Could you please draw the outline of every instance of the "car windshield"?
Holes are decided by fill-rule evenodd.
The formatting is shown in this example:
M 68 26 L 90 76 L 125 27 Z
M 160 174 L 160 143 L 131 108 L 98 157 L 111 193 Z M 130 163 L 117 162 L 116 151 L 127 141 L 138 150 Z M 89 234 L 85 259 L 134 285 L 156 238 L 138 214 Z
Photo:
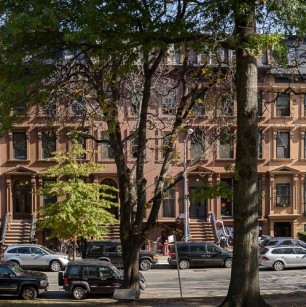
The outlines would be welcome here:
M 53 251 L 44 246 L 41 246 L 41 250 L 42 249 L 49 254 L 55 254 L 57 253 Z
M 111 267 L 114 272 L 115 272 L 118 277 L 122 277 L 123 274 L 122 273 L 117 267 L 113 266 Z
M 10 264 L 10 269 L 18 276 L 20 276 L 24 274 L 24 270 L 19 267 L 19 266 L 14 263 Z

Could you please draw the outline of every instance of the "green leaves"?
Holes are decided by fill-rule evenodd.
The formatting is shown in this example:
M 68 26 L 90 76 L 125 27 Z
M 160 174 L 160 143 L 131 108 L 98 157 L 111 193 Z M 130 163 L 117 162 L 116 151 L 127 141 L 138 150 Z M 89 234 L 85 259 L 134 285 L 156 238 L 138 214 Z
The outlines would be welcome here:
M 117 191 L 112 187 L 86 181 L 90 174 L 103 170 L 103 166 L 90 162 L 80 162 L 79 158 L 80 154 L 87 152 L 76 142 L 72 142 L 72 148 L 68 153 L 57 152 L 54 160 L 60 164 L 47 168 L 42 174 L 43 177 L 52 178 L 57 178 L 54 182 L 48 180 L 44 187 L 38 194 L 48 196 L 57 197 L 57 201 L 49 204 L 41 208 L 39 213 L 40 217 L 38 224 L 41 229 L 48 227 L 51 231 L 50 239 L 52 237 L 67 239 L 71 237 L 91 237 L 89 236 L 102 237 L 107 233 L 106 226 L 116 222 L 115 217 L 110 213 L 111 209 L 118 206 L 114 201 L 113 191 Z

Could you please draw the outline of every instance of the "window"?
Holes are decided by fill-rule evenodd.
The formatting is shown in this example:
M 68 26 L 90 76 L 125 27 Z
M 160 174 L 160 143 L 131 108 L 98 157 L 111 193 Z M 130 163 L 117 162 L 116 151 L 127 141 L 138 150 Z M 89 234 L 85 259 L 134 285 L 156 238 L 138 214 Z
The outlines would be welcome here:
M 286 207 L 290 206 L 290 197 L 291 187 L 289 183 L 283 183 L 281 184 L 276 184 L 276 206 L 279 207 Z
M 276 158 L 290 158 L 290 146 L 289 142 L 290 138 L 289 132 L 282 132 L 278 131 L 277 133 L 276 148 Z
M 81 131 L 74 133 L 74 131 L 70 137 L 73 144 L 78 144 L 83 147 L 82 148 L 84 152 L 81 153 L 78 157 L 78 159 L 83 160 L 87 159 L 86 158 L 86 149 L 87 151 L 86 142 L 86 132 L 84 131 Z
M 26 105 L 21 103 L 17 104 L 13 107 L 13 112 L 15 115 L 24 116 L 26 115 Z
M 133 139 L 132 137 L 131 144 L 131 153 L 133 158 L 137 158 L 138 146 L 138 140 L 135 136 Z
M 57 196 L 49 195 L 43 195 L 43 206 L 47 206 L 47 205 L 56 203 L 57 201 Z M 54 181 L 56 180 L 48 179 L 44 179 L 43 182 L 43 188 L 48 188 L 48 186 L 51 187 L 49 186 L 56 182 Z
M 142 100 L 142 95 L 133 95 L 131 99 L 131 114 L 137 116 L 138 116 L 140 111 Z
M 257 102 L 258 106 L 257 115 L 260 116 L 262 116 L 263 112 L 262 107 L 263 109 L 262 100 L 262 93 L 258 93 L 258 100 L 257 98 L 258 104 Z
M 163 96 L 162 99 L 162 113 L 165 115 L 174 115 L 176 110 L 176 107 L 175 102 L 176 104 L 175 95 L 173 94 L 168 94 L 170 95 Z
M 84 266 L 83 269 L 84 273 L 84 277 L 92 278 L 96 278 L 99 277 L 99 267 L 95 266 Z
M 162 149 L 161 147 L 162 154 L 162 158 L 166 157 L 165 156 L 165 152 L 168 148 L 169 150 L 170 143 L 170 139 L 171 137 L 170 132 L 165 132 L 164 130 L 163 134 L 162 143 Z
M 262 179 L 260 176 L 257 180 L 257 184 L 258 198 L 258 216 L 261 217 L 262 217 L 262 197 L 263 199 L 262 190 Z
M 27 158 L 27 139 L 26 132 L 13 132 L 12 137 L 13 135 L 13 159 L 20 160 L 26 160 Z
M 263 158 L 262 151 L 263 145 L 262 147 L 263 138 L 262 131 L 259 130 L 258 133 L 258 154 L 257 152 L 258 156 L 258 159 L 262 159 Z
M 303 156 L 305 160 L 306 158 L 306 132 L 305 130 L 304 137 L 304 156 Z
M 42 108 L 43 115 L 48 117 L 52 117 L 56 115 L 56 103 L 53 101 L 51 101 L 44 106 Z
M 191 136 L 191 142 L 190 149 L 191 159 L 199 159 L 203 158 L 205 151 L 205 136 L 204 132 L 200 131 L 195 131 Z
M 53 131 L 42 131 L 42 159 L 48 159 L 54 156 L 54 154 L 56 150 L 56 133 Z
M 79 99 L 74 99 L 72 102 L 72 111 L 73 115 L 77 117 L 81 117 L 85 115 L 86 113 L 86 106 L 85 101 L 81 98 Z
M 277 97 L 276 104 L 276 116 L 290 116 L 290 103 L 289 94 L 281 94 Z
M 230 93 L 226 93 L 228 94 L 223 95 L 221 99 L 220 115 L 223 116 L 229 116 L 233 115 L 234 111 L 234 98 L 232 94 Z
M 203 116 L 205 113 L 205 109 L 204 96 L 202 92 L 195 92 L 192 96 L 192 100 L 196 100 L 196 104 L 195 102 L 193 109 L 193 112 L 195 116 Z
M 233 149 L 233 138 L 232 134 L 228 132 L 225 132 L 221 134 L 220 139 L 220 159 L 225 159 L 230 158 L 231 160 L 234 156 Z
M 109 142 L 109 133 L 107 132 L 103 132 L 102 139 L 107 142 L 102 142 L 101 147 L 102 145 L 102 159 L 114 159 L 114 153 Z
M 173 187 L 164 192 L 163 201 L 163 206 L 162 204 L 163 210 L 163 217 L 175 217 L 175 195 L 176 191 L 175 187 Z
M 221 197 L 221 216 L 226 217 L 232 217 L 233 215 L 233 203 L 232 199 L 225 198 Z M 234 182 L 233 178 L 221 178 L 221 182 L 222 182 L 228 185 L 231 189 L 233 191 L 234 186 Z

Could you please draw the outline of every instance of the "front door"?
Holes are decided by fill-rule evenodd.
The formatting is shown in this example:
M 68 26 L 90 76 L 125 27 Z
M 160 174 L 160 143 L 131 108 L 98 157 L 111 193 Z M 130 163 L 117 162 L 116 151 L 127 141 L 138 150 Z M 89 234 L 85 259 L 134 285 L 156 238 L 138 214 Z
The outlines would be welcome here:
M 274 225 L 274 237 L 291 237 L 291 223 L 289 222 L 275 222 Z
M 205 184 L 202 180 L 198 179 L 191 181 L 189 187 L 189 198 L 190 202 L 189 213 L 189 217 L 192 219 L 203 219 L 207 218 L 207 211 L 206 206 L 207 208 L 206 200 L 202 197 L 201 196 L 201 189 L 203 189 L 205 185 Z
M 14 184 L 13 193 L 13 218 L 16 219 L 27 219 L 31 217 L 31 189 L 30 182 L 29 180 L 25 180 L 21 179 L 23 180 L 19 180 Z

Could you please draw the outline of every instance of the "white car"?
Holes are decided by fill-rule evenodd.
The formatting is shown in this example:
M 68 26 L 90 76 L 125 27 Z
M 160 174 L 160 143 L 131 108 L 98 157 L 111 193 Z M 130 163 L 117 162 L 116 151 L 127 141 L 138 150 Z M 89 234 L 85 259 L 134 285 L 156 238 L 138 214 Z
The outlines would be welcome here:
M 43 269 L 47 269 L 54 272 L 57 272 L 61 270 L 64 270 L 69 262 L 69 257 L 67 254 L 63 254 L 55 252 L 41 245 L 33 244 L 22 244 L 18 245 L 10 245 L 4 252 L 3 256 L 3 260 L 8 261 L 14 262 L 22 268 L 29 268 L 34 269 L 38 268 Z
M 306 267 L 306 249 L 302 247 L 296 246 L 269 246 L 263 248 L 260 253 L 258 258 L 260 266 L 268 267 L 273 269 L 277 271 L 281 271 L 285 268 L 298 267 Z

